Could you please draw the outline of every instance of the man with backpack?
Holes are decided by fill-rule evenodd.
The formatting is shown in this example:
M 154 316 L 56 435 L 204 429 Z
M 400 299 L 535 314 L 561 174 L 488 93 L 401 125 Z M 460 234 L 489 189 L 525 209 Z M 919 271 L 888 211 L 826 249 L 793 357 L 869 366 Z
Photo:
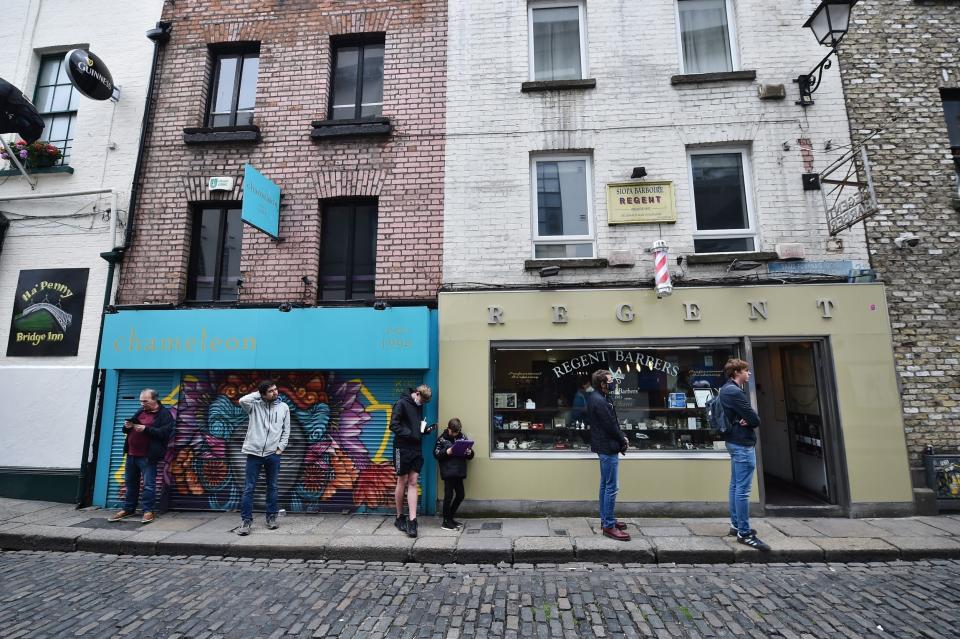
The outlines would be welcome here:
M 126 438 L 123 449 L 126 454 L 125 469 L 125 483 L 126 495 L 123 509 L 108 518 L 108 522 L 117 522 L 134 515 L 140 493 L 141 477 L 143 481 L 142 507 L 144 512 L 140 523 L 147 524 L 155 520 L 155 509 L 157 464 L 165 456 L 168 443 L 174 436 L 175 428 L 175 421 L 171 413 L 160 403 L 157 391 L 153 389 L 144 389 L 139 396 L 141 407 L 132 417 L 124 422 L 123 428 Z
M 719 417 L 726 420 L 728 428 L 719 430 L 724 434 L 731 461 L 731 477 L 729 489 L 729 506 L 731 522 L 730 535 L 736 534 L 738 542 L 761 551 L 770 551 L 770 546 L 758 539 L 749 522 L 749 499 L 756 462 L 755 448 L 757 440 L 755 430 L 760 424 L 760 419 L 742 388 L 752 376 L 747 361 L 733 358 L 724 365 L 724 373 L 727 381 L 718 393 L 717 401 L 721 408 Z

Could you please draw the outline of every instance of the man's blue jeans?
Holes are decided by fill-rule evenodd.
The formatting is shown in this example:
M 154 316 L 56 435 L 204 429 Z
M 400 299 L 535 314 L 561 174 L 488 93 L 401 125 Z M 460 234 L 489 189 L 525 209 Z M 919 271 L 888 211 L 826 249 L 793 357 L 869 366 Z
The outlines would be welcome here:
M 729 505 L 731 524 L 743 536 L 748 535 L 750 530 L 749 515 L 749 499 L 753 473 L 756 466 L 756 459 L 755 448 L 727 442 L 726 446 L 731 458 L 731 477 L 729 491 Z
M 140 494 L 141 477 L 143 479 L 142 512 L 152 512 L 155 506 L 157 462 L 150 462 L 146 456 L 136 456 L 132 457 L 128 455 L 125 464 L 125 482 L 126 492 L 123 510 L 131 513 L 135 511 Z
M 619 489 L 618 474 L 618 467 L 619 459 L 617 455 L 598 454 L 600 465 L 600 475 L 599 498 L 601 526 L 606 529 L 614 527 L 616 520 L 614 512 L 616 497 Z
M 264 457 L 253 455 L 247 455 L 245 471 L 245 484 L 241 502 L 241 517 L 243 521 L 248 522 L 253 520 L 253 496 L 260 473 L 262 468 L 266 476 L 267 489 L 266 500 L 266 516 L 274 516 L 279 512 L 278 499 L 278 480 L 281 456 L 274 453 Z

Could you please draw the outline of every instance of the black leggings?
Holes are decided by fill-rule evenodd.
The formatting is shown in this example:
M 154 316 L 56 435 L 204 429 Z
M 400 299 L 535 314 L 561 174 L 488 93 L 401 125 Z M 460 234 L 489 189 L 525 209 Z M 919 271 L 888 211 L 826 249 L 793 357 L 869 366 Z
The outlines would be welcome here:
M 461 477 L 454 479 L 444 479 L 443 519 L 448 520 L 453 518 L 457 510 L 464 498 L 464 481 Z

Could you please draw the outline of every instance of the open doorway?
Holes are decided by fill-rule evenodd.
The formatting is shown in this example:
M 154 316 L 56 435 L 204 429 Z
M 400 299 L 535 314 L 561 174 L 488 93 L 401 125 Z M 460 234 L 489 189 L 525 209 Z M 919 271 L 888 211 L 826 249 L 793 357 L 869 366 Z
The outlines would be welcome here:
M 808 511 L 816 512 L 839 509 L 836 466 L 834 460 L 840 444 L 830 407 L 833 403 L 833 388 L 824 377 L 823 371 L 824 343 L 816 341 L 762 342 L 753 344 L 754 381 L 757 405 L 762 424 L 760 435 L 760 460 L 765 508 L 769 510 L 785 509 L 798 514 Z

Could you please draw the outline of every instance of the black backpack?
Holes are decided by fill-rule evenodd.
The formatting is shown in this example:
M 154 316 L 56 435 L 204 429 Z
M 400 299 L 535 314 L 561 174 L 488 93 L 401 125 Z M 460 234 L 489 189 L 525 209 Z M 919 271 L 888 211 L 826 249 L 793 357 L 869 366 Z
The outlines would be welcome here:
M 731 430 L 731 426 L 720 398 L 720 392 L 718 389 L 715 394 L 708 399 L 705 404 L 707 412 L 707 421 L 712 432 L 720 437 L 725 438 Z

